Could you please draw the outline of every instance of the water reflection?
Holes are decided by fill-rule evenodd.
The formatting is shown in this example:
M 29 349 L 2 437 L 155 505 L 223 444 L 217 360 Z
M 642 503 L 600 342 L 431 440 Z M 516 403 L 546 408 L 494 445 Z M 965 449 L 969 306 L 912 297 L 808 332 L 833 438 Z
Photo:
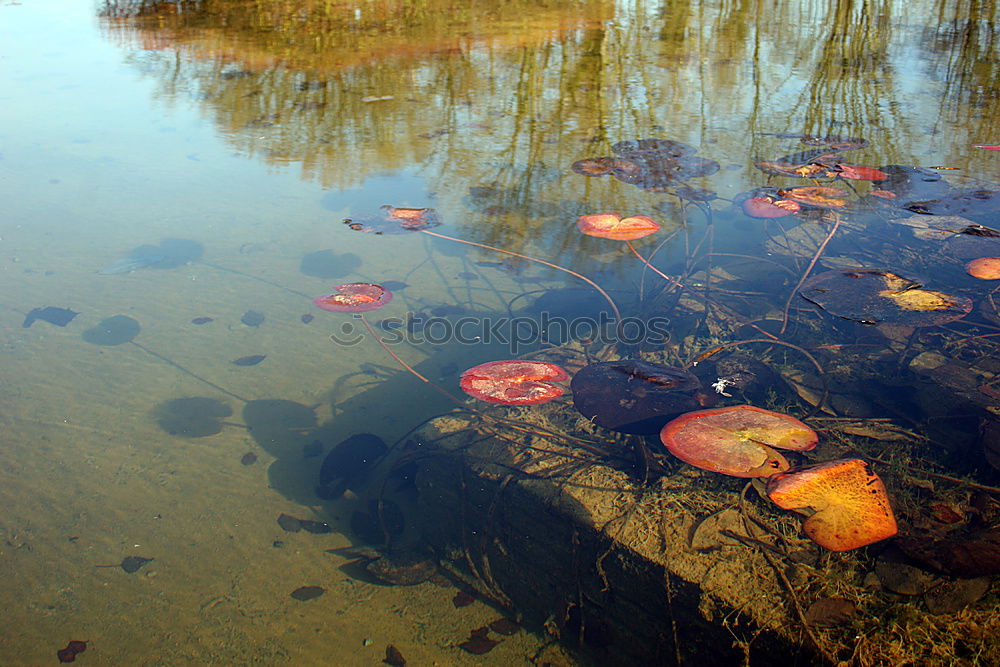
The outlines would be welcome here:
M 872 164 L 916 162 L 933 147 L 936 159 L 952 166 L 976 169 L 987 159 L 966 149 L 1000 132 L 994 87 L 998 76 L 993 3 L 947 0 L 906 3 L 905 15 L 899 2 L 783 2 L 762 11 L 757 3 L 726 2 L 714 7 L 678 0 L 663 2 L 587 2 L 525 3 L 375 2 L 334 8 L 326 3 L 189 2 L 185 3 L 107 2 L 101 11 L 109 36 L 138 49 L 130 58 L 158 82 L 162 99 L 197 98 L 236 148 L 277 165 L 298 164 L 303 176 L 340 191 L 380 173 L 418 169 L 446 209 L 460 210 L 463 197 L 489 187 L 492 202 L 474 207 L 465 232 L 488 243 L 521 247 L 538 235 L 539 220 L 573 213 L 572 201 L 591 200 L 617 207 L 635 199 L 626 188 L 602 188 L 579 179 L 553 177 L 579 158 L 607 153 L 614 142 L 667 130 L 669 137 L 698 145 L 707 156 L 744 165 L 770 151 L 762 132 L 855 133 L 875 140 L 865 158 Z M 546 251 L 558 254 L 570 244 L 564 234 L 547 229 Z M 914 19 L 934 16 L 932 35 Z M 965 104 L 975 104 L 976 113 L 960 115 Z M 936 138 L 944 132 L 950 139 L 943 148 Z M 561 202 L 550 198 L 557 185 Z M 425 206 L 427 201 L 393 202 Z M 550 207 L 539 213 L 538 200 Z

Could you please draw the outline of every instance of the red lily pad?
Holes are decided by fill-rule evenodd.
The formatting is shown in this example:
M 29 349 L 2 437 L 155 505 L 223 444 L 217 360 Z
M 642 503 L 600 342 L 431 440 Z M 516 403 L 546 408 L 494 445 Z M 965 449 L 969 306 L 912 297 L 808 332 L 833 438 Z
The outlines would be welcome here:
M 561 396 L 564 392 L 563 387 L 553 383 L 568 379 L 567 373 L 559 366 L 551 363 L 535 361 L 509 360 L 502 360 L 484 363 L 467 370 L 460 377 L 460 387 L 466 393 L 481 400 L 509 405 L 527 405 L 545 403 Z
M 801 210 L 801 205 L 794 201 L 765 195 L 761 196 L 751 197 L 743 201 L 742 206 L 743 212 L 752 217 L 759 218 L 776 218 L 791 215 Z
M 370 283 L 349 283 L 335 286 L 333 294 L 318 297 L 313 300 L 314 305 L 324 310 L 336 312 L 358 313 L 377 309 L 388 303 L 393 297 L 391 292 L 378 285 Z
M 651 218 L 644 215 L 631 216 L 623 218 L 616 213 L 603 213 L 579 216 L 576 222 L 579 231 L 587 235 L 621 241 L 634 240 L 653 234 L 661 229 L 661 225 Z
M 828 175 L 853 180 L 879 181 L 884 180 L 889 178 L 889 174 L 876 168 L 837 163 L 832 171 L 828 172 Z
M 686 413 L 666 424 L 660 432 L 660 440 L 674 456 L 696 467 L 737 477 L 767 477 L 788 470 L 789 463 L 776 449 L 807 451 L 815 447 L 818 440 L 816 433 L 804 423 L 793 417 L 748 405 L 739 405 L 722 408 L 705 410 Z

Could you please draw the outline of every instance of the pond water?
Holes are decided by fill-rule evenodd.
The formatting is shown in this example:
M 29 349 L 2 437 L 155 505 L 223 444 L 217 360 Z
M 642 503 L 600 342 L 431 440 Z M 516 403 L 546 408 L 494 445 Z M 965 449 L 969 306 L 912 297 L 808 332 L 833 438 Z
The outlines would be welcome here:
M 218 0 L 5 2 L 0 3 L 0 248 L 3 463 L 0 467 L 0 590 L 8 631 L 0 650 L 3 665 L 44 665 L 72 639 L 90 642 L 78 660 L 95 664 L 379 664 L 391 643 L 413 664 L 530 664 L 547 639 L 522 630 L 481 656 L 458 647 L 470 632 L 499 616 L 481 600 L 457 611 L 448 585 L 388 586 L 359 575 L 339 549 L 378 541 L 385 522 L 372 532 L 368 452 L 333 462 L 357 476 L 320 472 L 328 453 L 351 436 L 370 433 L 392 448 L 424 421 L 455 406 L 427 382 L 455 395 L 463 369 L 595 335 L 579 328 L 617 307 L 638 333 L 612 353 L 711 371 L 736 341 L 781 373 L 760 399 L 827 429 L 850 419 L 857 434 L 905 435 L 920 444 L 925 467 L 950 478 L 975 479 L 988 500 L 975 511 L 985 527 L 996 526 L 995 486 L 1000 465 L 998 314 L 992 282 L 965 274 L 969 259 L 999 255 L 1000 107 L 997 6 L 976 0 L 779 0 L 770 3 L 616 0 L 359 2 Z M 353 282 L 381 284 L 394 294 L 384 308 L 360 316 L 318 309 L 311 300 Z M 577 216 L 605 212 L 653 218 L 660 230 L 627 246 L 619 227 L 606 239 L 579 233 Z M 330 525 L 330 532 L 288 531 L 281 514 Z M 724 382 L 697 400 L 734 402 Z M 843 283 L 872 282 L 879 306 Z M 407 535 L 417 530 L 415 508 L 400 500 Z M 399 360 L 417 371 L 409 374 L 374 340 L 366 321 Z M 839 190 L 788 194 L 787 188 L 818 185 Z M 438 223 L 420 232 L 407 214 Z M 612 354 L 599 338 L 589 344 L 597 356 Z

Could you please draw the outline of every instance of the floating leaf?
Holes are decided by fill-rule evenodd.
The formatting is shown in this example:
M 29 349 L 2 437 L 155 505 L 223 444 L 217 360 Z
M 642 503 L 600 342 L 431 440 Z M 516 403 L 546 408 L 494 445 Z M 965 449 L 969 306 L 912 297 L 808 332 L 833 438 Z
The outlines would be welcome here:
M 878 189 L 873 189 L 868 192 L 869 195 L 877 197 L 884 199 L 894 199 L 898 196 L 894 193 L 886 190 Z
M 588 176 L 602 176 L 613 173 L 621 173 L 625 174 L 637 172 L 640 166 L 635 163 L 627 160 L 609 157 L 599 157 L 580 160 L 574 163 L 570 168 L 576 173 Z
M 754 163 L 760 170 L 769 175 L 776 176 L 783 176 L 797 178 L 817 178 L 827 174 L 828 167 L 822 164 L 818 164 L 810 163 L 798 165 L 788 165 L 778 162 L 759 161 Z
M 378 234 L 397 234 L 425 230 L 440 225 L 440 220 L 435 208 L 407 208 L 385 205 L 380 208 L 380 213 L 370 216 L 359 218 L 349 218 L 342 221 L 352 230 Z
M 612 152 L 628 159 L 640 159 L 664 157 L 679 157 L 695 154 L 698 150 L 687 144 L 671 140 L 656 138 L 646 138 L 644 139 L 620 141 L 612 146 Z
M 602 213 L 579 216 L 576 222 L 579 231 L 586 235 L 621 241 L 635 240 L 655 233 L 661 229 L 661 225 L 648 216 L 639 215 L 622 218 L 616 213 Z
M 916 201 L 906 204 L 905 208 L 916 213 L 928 215 L 995 216 L 1000 210 L 1000 195 L 997 191 L 982 189 L 954 193 L 948 192 L 945 196 L 925 201 Z
M 556 364 L 534 361 L 504 360 L 484 363 L 467 370 L 461 375 L 460 386 L 465 393 L 481 400 L 509 405 L 520 405 L 539 404 L 553 400 L 564 393 L 564 388 L 552 383 L 568 379 L 566 372 Z
M 719 170 L 718 162 L 696 156 L 696 149 L 688 145 L 667 139 L 648 138 L 618 142 L 612 148 L 615 157 L 589 158 L 575 162 L 572 167 L 574 172 L 589 176 L 614 175 L 617 179 L 649 191 L 664 192 L 676 185 L 678 181 L 710 175 Z
M 747 215 L 757 218 L 775 218 L 787 216 L 798 212 L 801 208 L 800 204 L 794 201 L 786 199 L 782 199 L 769 196 L 759 196 L 746 199 L 742 204 L 742 209 Z
M 831 149 L 839 151 L 860 149 L 870 145 L 866 139 L 854 137 L 846 137 L 839 135 L 826 135 L 821 137 L 810 135 L 801 136 L 802 143 L 809 145 L 825 146 Z
M 660 440 L 674 456 L 696 467 L 738 477 L 767 477 L 788 469 L 788 463 L 776 448 L 803 451 L 814 449 L 818 440 L 816 432 L 794 417 L 747 405 L 739 405 L 723 408 L 697 411 L 684 414 L 665 425 L 660 433 Z
M 357 313 L 377 309 L 388 303 L 392 298 L 392 293 L 380 286 L 370 283 L 349 283 L 334 286 L 335 293 L 315 298 L 313 302 L 316 306 L 327 311 Z
M 982 280 L 993 280 L 1000 279 L 1000 257 L 981 257 L 968 262 L 965 267 L 966 271 L 969 275 Z
M 847 192 L 836 188 L 817 186 L 804 186 L 780 190 L 777 193 L 782 197 L 787 198 L 808 206 L 824 208 L 844 208 L 847 204 L 845 197 L 849 196 Z
M 886 322 L 911 326 L 931 326 L 959 319 L 971 311 L 972 303 L 968 298 L 952 296 L 936 291 L 922 289 L 918 282 L 888 271 L 872 269 L 830 270 L 816 275 L 805 282 L 799 292 L 801 296 L 836 316 L 868 324 Z
M 673 416 L 699 407 L 693 393 L 701 387 L 699 379 L 686 370 L 635 360 L 592 363 L 575 373 L 571 383 L 574 405 L 580 414 L 598 426 L 621 432 L 651 434 L 655 433 Z
M 830 168 L 836 151 L 832 151 L 825 149 L 815 149 L 785 156 L 773 161 L 759 161 L 754 164 L 764 172 L 770 175 L 784 176 L 798 178 L 817 178 L 825 175 Z
M 834 176 L 846 179 L 855 180 L 878 181 L 884 180 L 889 178 L 889 174 L 876 168 L 836 163 L 833 170 L 827 173 L 828 176 Z

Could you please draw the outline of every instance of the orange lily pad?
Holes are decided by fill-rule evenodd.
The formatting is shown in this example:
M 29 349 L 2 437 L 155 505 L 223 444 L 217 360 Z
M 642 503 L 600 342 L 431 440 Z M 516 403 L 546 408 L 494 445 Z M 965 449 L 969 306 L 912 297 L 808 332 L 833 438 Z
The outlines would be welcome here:
M 326 311 L 356 313 L 374 310 L 380 308 L 389 302 L 393 296 L 391 292 L 378 285 L 370 283 L 349 283 L 335 286 L 333 294 L 318 297 L 313 300 L 314 305 Z
M 965 267 L 966 271 L 969 275 L 982 280 L 991 280 L 1000 279 L 1000 257 L 980 257 L 967 263 Z
M 777 192 L 782 198 L 790 199 L 805 205 L 822 208 L 844 208 L 847 204 L 848 192 L 835 188 L 820 186 L 803 186 L 780 190 Z
M 767 482 L 767 494 L 774 503 L 785 509 L 812 508 L 815 512 L 803 524 L 804 532 L 818 544 L 833 551 L 845 551 L 861 547 L 894 536 L 897 532 L 897 526 L 885 487 L 879 477 L 869 469 L 865 461 L 858 459 L 842 459 L 798 468 L 772 476 Z
M 661 229 L 661 225 L 651 218 L 644 215 L 639 215 L 622 218 L 616 213 L 603 213 L 579 216 L 576 223 L 579 231 L 590 236 L 625 241 L 638 239 L 654 233 Z
M 660 432 L 660 440 L 674 456 L 696 467 L 737 477 L 767 477 L 789 469 L 788 461 L 775 449 L 807 451 L 816 447 L 818 436 L 809 426 L 791 416 L 747 405 L 738 405 L 729 407 L 689 412 L 667 423 Z
M 567 373 L 558 365 L 546 362 L 515 360 L 500 360 L 478 365 L 465 371 L 460 378 L 460 387 L 466 393 L 481 400 L 509 405 L 525 405 L 545 403 L 561 396 L 564 392 L 563 387 L 553 383 L 568 379 Z
M 747 199 L 743 201 L 742 206 L 743 211 L 749 216 L 757 218 L 775 218 L 782 217 L 796 213 L 802 208 L 796 201 L 768 196 L 755 196 Z

